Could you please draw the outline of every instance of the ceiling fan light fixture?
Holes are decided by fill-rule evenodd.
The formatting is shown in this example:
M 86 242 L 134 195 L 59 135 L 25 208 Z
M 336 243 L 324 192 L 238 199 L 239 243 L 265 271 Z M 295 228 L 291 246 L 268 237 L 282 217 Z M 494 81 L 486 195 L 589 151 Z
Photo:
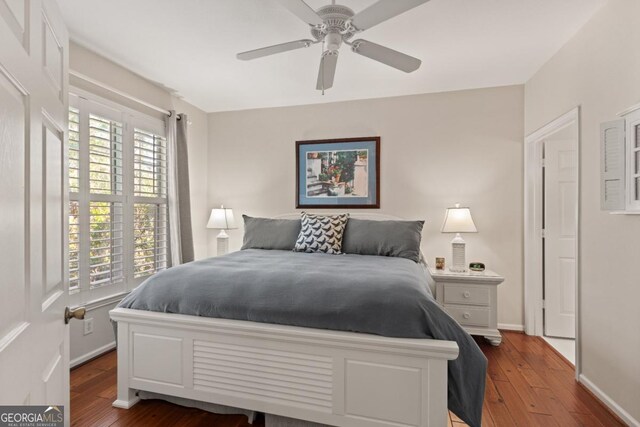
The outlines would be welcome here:
M 342 35 L 339 33 L 334 31 L 330 31 L 325 37 L 325 44 L 326 50 L 331 51 L 337 51 L 340 47 L 342 43 L 343 39 Z

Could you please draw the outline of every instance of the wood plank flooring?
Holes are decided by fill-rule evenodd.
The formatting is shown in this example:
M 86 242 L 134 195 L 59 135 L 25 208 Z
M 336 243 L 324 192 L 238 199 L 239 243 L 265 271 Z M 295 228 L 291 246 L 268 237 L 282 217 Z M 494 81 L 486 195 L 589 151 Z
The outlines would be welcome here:
M 476 340 L 489 360 L 483 415 L 483 426 L 542 426 L 546 427 L 563 426 L 625 426 L 584 388 L 575 382 L 573 367 L 541 339 L 514 332 L 503 332 L 503 341 L 500 347 L 493 347 L 480 338 Z M 142 401 L 129 410 L 118 409 L 111 406 L 116 397 L 116 354 L 115 350 L 71 371 L 71 425 L 81 427 L 134 426 L 177 426 L 194 427 L 198 426 L 239 427 L 249 426 L 246 416 L 217 415 L 191 408 L 185 408 L 158 400 Z M 457 416 L 450 414 L 449 427 L 461 427 L 465 425 Z M 259 419 L 252 426 L 257 427 L 263 426 L 264 422 Z

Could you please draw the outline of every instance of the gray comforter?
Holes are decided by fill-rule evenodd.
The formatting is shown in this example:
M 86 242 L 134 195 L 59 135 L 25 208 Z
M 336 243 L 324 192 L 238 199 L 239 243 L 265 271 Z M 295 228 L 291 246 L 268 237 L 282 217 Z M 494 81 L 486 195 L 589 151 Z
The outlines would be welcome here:
M 436 339 L 456 341 L 460 350 L 459 357 L 448 364 L 448 407 L 469 425 L 480 427 L 485 384 L 486 358 L 471 337 L 449 316 L 438 305 L 428 289 L 425 272 L 418 263 L 402 258 L 354 255 L 336 255 L 297 253 L 289 251 L 251 249 L 186 264 L 163 271 L 151 277 L 127 296 L 118 307 L 183 314 L 374 334 L 391 337 Z

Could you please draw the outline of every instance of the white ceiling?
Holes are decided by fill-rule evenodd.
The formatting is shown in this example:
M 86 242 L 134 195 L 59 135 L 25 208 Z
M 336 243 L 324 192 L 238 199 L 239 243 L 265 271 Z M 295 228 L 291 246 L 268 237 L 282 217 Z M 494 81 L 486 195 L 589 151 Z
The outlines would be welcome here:
M 525 83 L 607 0 L 433 0 L 362 33 L 359 37 L 396 49 L 421 59 L 422 67 L 414 73 L 406 74 L 353 53 L 344 45 L 341 50 L 334 86 L 323 97 L 315 88 L 321 45 L 246 62 L 235 59 L 235 53 L 269 45 L 310 37 L 307 25 L 272 0 L 58 0 L 73 40 L 94 50 L 137 73 L 173 89 L 187 101 L 208 112 L 328 102 L 487 87 Z M 338 0 L 358 12 L 375 0 Z M 308 4 L 315 8 L 329 4 L 330 0 L 307 0 Z

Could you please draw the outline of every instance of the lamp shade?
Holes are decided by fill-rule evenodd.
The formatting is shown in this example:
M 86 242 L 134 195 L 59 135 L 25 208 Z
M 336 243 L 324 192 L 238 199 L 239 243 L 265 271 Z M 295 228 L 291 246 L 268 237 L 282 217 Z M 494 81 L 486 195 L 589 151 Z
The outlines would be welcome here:
M 233 229 L 237 228 L 234 217 L 233 210 L 229 208 L 224 208 L 222 205 L 221 208 L 215 208 L 211 210 L 211 213 L 207 224 L 207 228 L 220 229 L 224 230 Z
M 455 207 L 449 208 L 446 210 L 445 219 L 442 228 L 442 233 L 474 233 L 478 231 L 473 221 L 469 208 L 465 207 L 460 207 L 458 203 Z

